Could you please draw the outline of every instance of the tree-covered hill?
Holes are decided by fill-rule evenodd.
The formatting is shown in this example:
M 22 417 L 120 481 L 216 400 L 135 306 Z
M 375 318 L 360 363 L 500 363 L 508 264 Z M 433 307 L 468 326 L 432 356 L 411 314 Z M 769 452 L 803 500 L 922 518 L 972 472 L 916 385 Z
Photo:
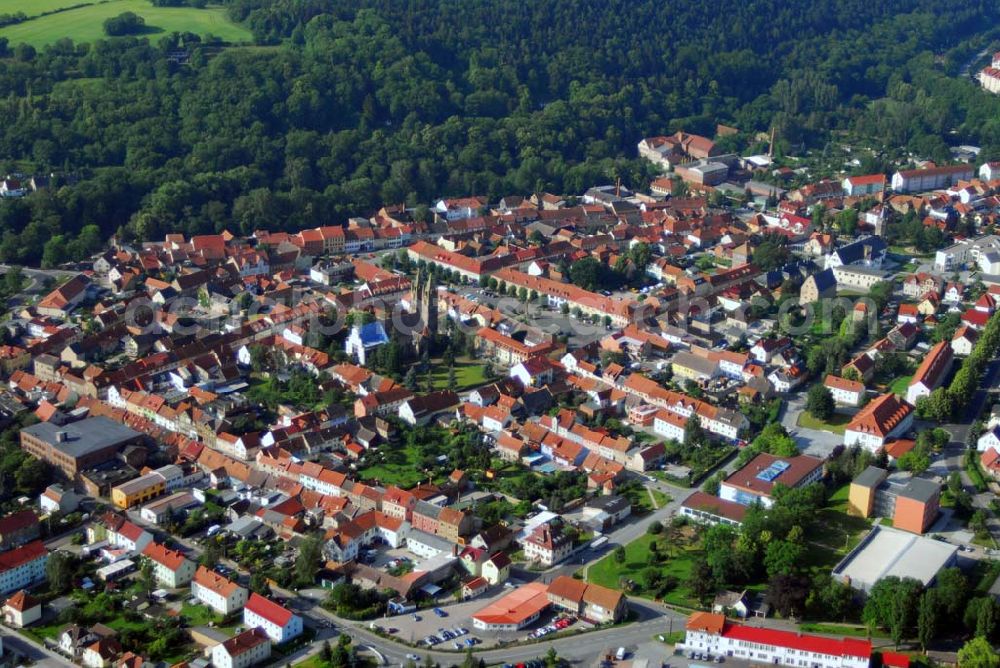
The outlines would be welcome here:
M 3 44 L 0 81 L 0 152 L 10 168 L 75 174 L 71 184 L 0 205 L 0 261 L 53 263 L 84 256 L 114 231 L 150 239 L 171 230 L 193 233 L 223 229 L 292 228 L 337 222 L 387 202 L 426 201 L 438 195 L 524 193 L 541 189 L 573 193 L 620 176 L 631 185 L 643 187 L 649 169 L 634 158 L 640 137 L 683 129 L 711 134 L 717 121 L 737 126 L 747 137 L 775 126 L 784 142 L 820 145 L 838 128 L 894 141 L 931 155 L 944 151 L 943 134 L 957 128 L 968 140 L 1000 147 L 1000 107 L 966 80 L 949 79 L 967 54 L 966 41 L 996 26 L 999 10 L 993 1 L 959 0 L 946 5 L 928 0 L 682 0 L 671 4 L 646 0 L 228 0 L 230 16 L 250 28 L 261 47 L 220 49 L 191 35 L 174 35 L 154 42 L 129 37 L 77 46 L 67 39 L 43 51 Z M 190 65 L 177 65 L 165 56 L 179 47 L 191 51 Z M 947 88 L 947 100 L 929 89 Z

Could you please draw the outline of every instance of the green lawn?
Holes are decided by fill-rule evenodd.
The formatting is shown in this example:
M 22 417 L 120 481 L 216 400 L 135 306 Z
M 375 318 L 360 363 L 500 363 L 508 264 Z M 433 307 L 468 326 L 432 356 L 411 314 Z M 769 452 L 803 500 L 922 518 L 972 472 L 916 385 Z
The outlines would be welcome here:
M 43 13 L 51 12 L 65 7 L 96 1 L 94 0 L 33 0 L 29 3 L 24 0 L 0 0 L 0 14 L 11 14 L 21 12 L 30 17 L 37 16 Z
M 379 463 L 360 470 L 359 475 L 363 481 L 376 480 L 382 485 L 395 485 L 407 489 L 416 485 L 427 477 L 420 469 L 421 456 L 417 449 L 404 447 L 399 445 L 384 444 L 377 451 L 385 457 L 385 461 Z
M 834 635 L 849 636 L 863 638 L 869 637 L 869 630 L 864 625 L 848 624 L 810 623 L 802 623 L 799 627 L 800 630 L 808 633 L 816 633 Z M 884 637 L 879 632 L 875 632 L 874 637 Z
M 896 379 L 890 384 L 889 389 L 894 394 L 902 396 L 906 396 L 908 386 L 913 375 L 906 375 L 908 376 L 903 376 Z
M 825 422 L 817 419 L 807 411 L 801 411 L 796 424 L 800 427 L 830 432 L 837 434 L 844 434 L 847 423 L 851 421 L 851 416 L 839 413 L 834 413 L 830 420 Z
M 484 384 L 487 380 L 484 373 L 485 365 L 476 363 L 456 361 L 455 365 L 456 391 L 477 387 Z M 443 365 L 436 365 L 432 371 L 432 377 L 435 389 L 441 390 L 448 388 L 448 368 Z
M 643 581 L 643 573 L 649 566 L 649 545 L 655 538 L 662 550 L 667 541 L 665 534 L 657 536 L 646 534 L 625 546 L 626 559 L 622 564 L 615 560 L 613 551 L 587 569 L 587 581 L 615 589 L 621 589 L 621 578 L 633 579 L 641 588 Z M 691 548 L 681 548 L 675 556 L 660 563 L 657 567 L 663 576 L 675 576 L 680 582 L 677 588 L 667 594 L 663 600 L 669 604 L 693 607 L 697 605 L 687 585 L 697 551 Z M 643 591 L 638 591 L 638 595 L 643 595 Z
M 204 605 L 193 605 L 186 602 L 182 605 L 181 614 L 191 626 L 205 626 L 212 622 L 218 624 L 222 621 L 222 617 L 216 613 L 210 608 Z
M 103 29 L 104 21 L 127 11 L 134 12 L 145 19 L 147 30 L 146 35 L 155 38 L 159 34 L 174 32 L 190 32 L 202 35 L 211 34 L 229 42 L 246 42 L 252 38 L 248 30 L 231 22 L 226 15 L 224 8 L 217 6 L 200 9 L 185 7 L 155 7 L 147 0 L 108 0 L 100 3 L 39 17 L 0 29 L 0 37 L 6 37 L 12 45 L 24 42 L 39 48 L 67 37 L 78 43 L 108 38 Z M 43 10 L 35 8 L 41 5 L 50 9 L 77 4 L 72 0 L 36 0 L 32 5 L 32 12 L 36 14 Z M 24 0 L 0 0 L 0 14 L 9 5 L 25 6 Z
M 323 661 L 320 655 L 316 654 L 298 663 L 294 664 L 293 668 L 323 668 L 329 664 Z

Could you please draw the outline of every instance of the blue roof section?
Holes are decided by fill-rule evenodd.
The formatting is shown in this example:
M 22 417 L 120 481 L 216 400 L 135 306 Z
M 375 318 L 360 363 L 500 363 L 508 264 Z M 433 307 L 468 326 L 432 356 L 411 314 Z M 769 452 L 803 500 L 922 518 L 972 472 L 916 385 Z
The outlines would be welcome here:
M 375 322 L 362 325 L 358 328 L 358 335 L 362 343 L 367 347 L 388 343 L 389 339 L 381 322 Z

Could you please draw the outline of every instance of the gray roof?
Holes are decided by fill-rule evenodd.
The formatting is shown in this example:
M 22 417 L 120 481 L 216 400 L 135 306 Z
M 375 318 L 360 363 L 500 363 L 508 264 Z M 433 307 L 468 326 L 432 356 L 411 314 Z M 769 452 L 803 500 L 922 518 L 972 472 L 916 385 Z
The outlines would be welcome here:
M 836 279 L 832 269 L 826 269 L 812 275 L 817 291 L 821 293 L 825 291 L 836 287 Z
M 926 586 L 932 583 L 941 569 L 953 565 L 958 548 L 954 545 L 891 528 L 876 525 L 870 533 L 835 567 L 833 574 L 835 578 L 849 582 L 853 588 L 868 591 L 879 580 L 887 576 L 912 577 Z
M 916 500 L 925 503 L 940 492 L 940 485 L 932 481 L 921 478 L 913 478 L 898 494 L 898 496 Z
M 874 466 L 870 466 L 855 478 L 851 483 L 868 488 L 873 488 L 878 486 L 885 479 L 888 474 L 887 470 Z
M 124 444 L 141 436 L 141 433 L 106 417 L 98 416 L 84 419 L 64 426 L 60 426 L 47 422 L 43 422 L 27 427 L 23 431 L 53 447 L 57 450 L 73 458 L 78 458 L 111 446 Z M 59 432 L 65 432 L 65 440 L 59 441 Z

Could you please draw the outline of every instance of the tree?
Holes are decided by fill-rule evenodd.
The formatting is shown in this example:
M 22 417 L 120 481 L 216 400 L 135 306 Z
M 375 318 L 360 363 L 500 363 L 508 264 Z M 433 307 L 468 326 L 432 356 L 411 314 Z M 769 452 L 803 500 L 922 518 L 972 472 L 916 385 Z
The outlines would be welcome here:
M 589 256 L 571 264 L 569 275 L 570 279 L 573 284 L 586 290 L 593 291 L 597 289 L 601 281 L 602 267 L 600 261 L 595 258 Z
M 300 546 L 294 568 L 294 582 L 300 586 L 310 585 L 314 583 L 319 564 L 322 554 L 322 544 L 320 539 L 314 536 L 310 536 L 303 541 Z
M 47 580 L 51 591 L 62 594 L 69 591 L 73 583 L 74 570 L 73 558 L 68 554 L 60 550 L 56 550 L 50 554 L 46 562 L 45 568 Z
M 550 646 L 550 647 L 546 654 L 545 658 L 545 662 L 546 668 L 555 668 L 560 665 L 560 659 L 556 650 L 554 647 Z
M 217 565 L 222 554 L 222 550 L 217 540 L 209 539 L 204 546 L 202 554 L 199 560 L 200 564 L 210 569 Z
M 683 445 L 687 447 L 699 446 L 707 442 L 707 435 L 701 425 L 699 417 L 696 413 L 692 413 L 685 423 L 684 436 Z
M 780 574 L 770 579 L 766 594 L 766 599 L 783 617 L 797 617 L 803 613 L 809 592 L 809 580 L 801 576 L 789 574 Z
M 613 552 L 613 557 L 616 563 L 620 564 L 624 564 L 626 560 L 626 552 L 624 547 L 619 545 Z
M 796 572 L 805 553 L 804 547 L 798 543 L 782 540 L 777 540 L 769 543 L 766 548 L 764 562 L 769 577 L 773 578 L 780 574 L 790 574 Z
M 826 421 L 832 417 L 835 406 L 832 394 L 828 388 L 821 383 L 817 383 L 810 388 L 807 395 L 806 408 L 817 420 Z
M 779 235 L 766 235 L 763 240 L 753 252 L 753 263 L 765 271 L 769 271 L 777 268 L 785 264 L 788 258 L 789 252 L 785 244 L 784 238 Z
M 901 579 L 891 575 L 878 581 L 870 592 L 862 614 L 862 619 L 869 628 L 881 628 L 887 630 L 897 647 L 911 630 L 916 620 L 922 586 L 919 581 L 909 578 Z
M 937 600 L 936 591 L 932 589 L 925 592 L 921 598 L 918 610 L 917 625 L 917 637 L 922 649 L 925 653 L 936 635 L 940 606 Z
M 942 608 L 943 616 L 947 619 L 960 619 L 965 609 L 970 591 L 968 580 L 959 568 L 945 568 L 937 575 L 935 587 L 937 601 Z
M 693 566 L 687 583 L 693 597 L 701 602 L 705 601 L 714 594 L 717 586 L 714 576 L 712 568 L 704 558 L 697 558 Z
M 105 20 L 103 24 L 103 28 L 105 33 L 110 36 L 121 36 L 133 34 L 138 34 L 144 31 L 145 27 L 145 19 L 133 12 L 127 11 Z
M 977 636 L 966 642 L 958 652 L 958 659 L 959 665 L 963 668 L 996 668 L 1000 667 L 1000 658 L 987 639 L 981 636 Z
M 260 572 L 255 572 L 250 575 L 249 586 L 250 591 L 266 597 L 271 595 L 270 587 L 268 583 L 268 579 L 264 573 Z

